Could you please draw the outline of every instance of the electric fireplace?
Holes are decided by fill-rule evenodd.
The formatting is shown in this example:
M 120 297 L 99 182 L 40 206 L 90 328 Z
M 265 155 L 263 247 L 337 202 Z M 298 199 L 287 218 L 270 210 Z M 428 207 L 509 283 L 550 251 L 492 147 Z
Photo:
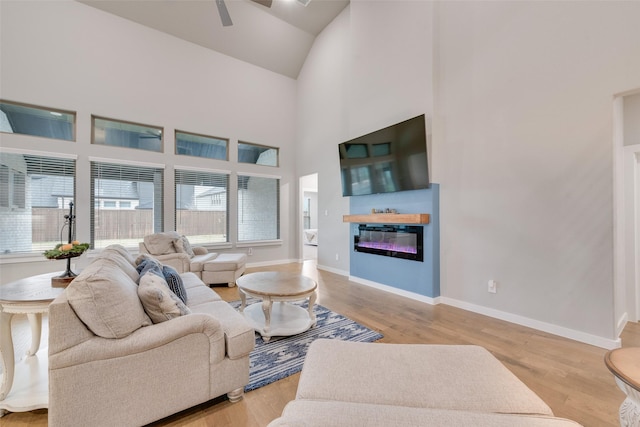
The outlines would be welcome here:
M 370 225 L 360 224 L 358 228 L 359 234 L 354 236 L 354 250 L 358 252 L 362 252 L 423 262 L 424 258 L 423 251 L 423 226 L 395 225 Z

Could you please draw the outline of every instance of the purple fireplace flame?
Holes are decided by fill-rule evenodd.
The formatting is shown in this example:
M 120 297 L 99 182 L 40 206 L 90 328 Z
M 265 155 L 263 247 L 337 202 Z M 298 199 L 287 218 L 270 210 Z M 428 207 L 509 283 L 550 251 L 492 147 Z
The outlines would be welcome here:
M 364 248 L 376 249 L 386 251 L 390 251 L 401 252 L 406 253 L 417 254 L 417 248 L 414 246 L 404 246 L 392 243 L 380 242 L 364 242 L 360 241 L 358 244 L 359 247 Z
M 354 236 L 354 251 L 418 261 L 423 261 L 423 226 L 383 225 L 376 226 L 361 224 L 358 229 L 359 234 Z

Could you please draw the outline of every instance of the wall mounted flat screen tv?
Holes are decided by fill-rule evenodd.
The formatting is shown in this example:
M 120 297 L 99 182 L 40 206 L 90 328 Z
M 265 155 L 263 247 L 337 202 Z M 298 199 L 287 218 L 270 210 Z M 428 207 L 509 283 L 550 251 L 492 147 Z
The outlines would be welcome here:
M 429 179 L 426 140 L 425 114 L 413 118 L 362 136 L 339 144 L 339 150 L 342 186 L 343 196 L 352 196 L 385 193 L 429 188 L 430 183 Z

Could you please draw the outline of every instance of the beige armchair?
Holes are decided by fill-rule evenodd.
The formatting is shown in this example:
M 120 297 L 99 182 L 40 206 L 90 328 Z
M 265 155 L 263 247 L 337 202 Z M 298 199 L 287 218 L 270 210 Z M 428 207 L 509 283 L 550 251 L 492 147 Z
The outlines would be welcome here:
M 149 254 L 164 264 L 175 268 L 179 273 L 190 272 L 195 274 L 207 284 L 227 283 L 231 286 L 235 286 L 235 281 L 244 273 L 246 266 L 246 255 L 241 253 L 227 253 L 221 254 L 210 252 L 204 247 L 192 246 L 186 237 L 174 231 L 149 234 L 139 244 L 140 254 Z

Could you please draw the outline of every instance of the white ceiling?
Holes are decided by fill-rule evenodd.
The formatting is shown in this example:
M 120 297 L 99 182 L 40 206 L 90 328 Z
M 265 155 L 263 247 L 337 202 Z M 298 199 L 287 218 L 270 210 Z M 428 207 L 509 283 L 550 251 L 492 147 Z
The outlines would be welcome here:
M 274 0 L 270 9 L 249 0 L 224 0 L 234 25 L 226 27 L 222 26 L 215 0 L 77 0 L 77 1 L 138 23 L 275 72 L 296 79 L 316 36 L 349 4 L 349 0 L 313 0 L 305 7 L 296 0 Z

